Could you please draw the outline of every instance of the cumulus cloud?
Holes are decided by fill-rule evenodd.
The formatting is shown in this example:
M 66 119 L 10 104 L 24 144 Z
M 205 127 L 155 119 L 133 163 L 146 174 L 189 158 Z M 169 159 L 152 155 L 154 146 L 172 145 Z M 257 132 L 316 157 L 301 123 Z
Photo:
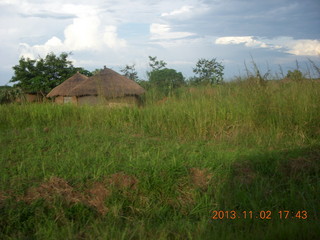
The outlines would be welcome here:
M 195 34 L 190 32 L 177 32 L 171 31 L 171 29 L 170 25 L 164 24 L 152 23 L 150 26 L 151 40 L 164 40 L 175 39 L 184 38 L 192 36 L 196 35 Z
M 64 45 L 60 39 L 56 37 L 52 37 L 52 38 L 48 40 L 45 44 L 41 45 L 37 45 L 31 46 L 25 43 L 20 43 L 19 49 L 20 49 L 21 56 L 25 56 L 24 57 L 33 59 L 37 57 L 39 55 L 44 55 L 50 52 L 64 51 L 67 50 Z
M 296 40 L 289 44 L 289 50 L 287 50 L 287 53 L 300 56 L 315 56 L 320 55 L 320 41 L 318 40 Z
M 75 51 L 76 50 L 97 49 L 100 47 L 101 41 L 99 37 L 99 29 L 101 22 L 97 16 L 87 16 L 74 19 L 72 24 L 66 27 L 64 31 L 65 40 L 64 45 L 71 50 Z
M 117 33 L 117 28 L 114 26 L 110 25 L 105 27 L 105 32 L 103 38 L 106 45 L 110 48 L 116 49 L 122 47 L 126 47 L 127 44 L 125 40 L 123 39 L 118 38 Z
M 243 44 L 247 47 L 267 48 L 272 49 L 277 49 L 284 52 L 299 56 L 316 56 L 320 54 L 320 41 L 316 40 L 304 39 L 296 40 L 291 37 L 282 37 L 271 39 L 267 39 L 259 40 L 259 38 L 251 36 L 235 36 L 231 37 L 220 37 L 215 40 L 215 44 L 229 45 L 230 44 Z
M 108 47 L 112 49 L 116 49 L 124 47 L 127 45 L 125 40 L 118 37 L 117 34 L 117 26 L 109 25 L 104 27 L 100 20 L 98 16 L 90 16 L 82 16 L 74 19 L 72 24 L 67 26 L 64 31 L 64 41 L 55 36 L 51 38 L 45 43 L 42 45 L 36 45 L 30 46 L 25 43 L 20 43 L 21 55 L 29 57 L 34 58 L 38 55 L 43 55 L 50 52 L 73 51 L 94 50 L 98 50 L 103 48 Z
M 267 48 L 268 46 L 267 44 L 254 38 L 253 36 L 233 36 L 229 37 L 221 37 L 217 39 L 216 39 L 215 43 L 218 44 L 226 45 L 231 44 L 243 44 L 248 47 L 254 47 Z

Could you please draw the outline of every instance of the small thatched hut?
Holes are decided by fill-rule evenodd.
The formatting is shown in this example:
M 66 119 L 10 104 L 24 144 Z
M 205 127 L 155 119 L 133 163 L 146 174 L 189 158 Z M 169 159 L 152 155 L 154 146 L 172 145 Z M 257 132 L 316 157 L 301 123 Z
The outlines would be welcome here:
M 47 95 L 47 97 L 54 98 L 56 103 L 77 103 L 77 97 L 72 94 L 72 89 L 83 82 L 88 79 L 88 77 L 78 72 L 74 75 L 50 91 Z
M 82 78 L 82 80 L 78 82 L 74 81 L 71 81 L 74 76 L 67 80 L 63 83 L 52 90 L 46 97 L 53 97 L 62 96 L 64 100 L 63 102 L 68 102 L 64 99 L 69 98 L 69 102 L 76 103 L 80 105 L 87 104 L 91 105 L 100 104 L 106 104 L 110 106 L 125 105 L 132 105 L 141 103 L 140 97 L 145 91 L 142 87 L 132 80 L 128 79 L 127 77 L 123 76 L 112 70 L 105 67 L 105 68 L 95 75 L 91 77 L 86 79 Z M 62 86 L 66 81 L 68 85 Z

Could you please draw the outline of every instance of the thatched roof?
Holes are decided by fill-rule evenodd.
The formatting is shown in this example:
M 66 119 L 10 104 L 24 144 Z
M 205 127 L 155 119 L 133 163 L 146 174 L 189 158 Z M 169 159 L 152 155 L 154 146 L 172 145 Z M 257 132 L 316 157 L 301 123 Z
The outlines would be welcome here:
M 72 96 L 71 94 L 72 89 L 79 84 L 87 80 L 89 78 L 83 74 L 77 73 L 71 77 L 63 82 L 59 85 L 50 91 L 47 95 L 47 97 L 66 96 Z
M 105 67 L 100 73 L 89 78 L 80 84 L 74 87 L 71 92 L 73 97 L 74 96 L 99 95 L 106 97 L 121 97 L 127 95 L 141 95 L 146 91 L 142 87 L 132 80 L 126 77 L 121 75 L 114 71 Z

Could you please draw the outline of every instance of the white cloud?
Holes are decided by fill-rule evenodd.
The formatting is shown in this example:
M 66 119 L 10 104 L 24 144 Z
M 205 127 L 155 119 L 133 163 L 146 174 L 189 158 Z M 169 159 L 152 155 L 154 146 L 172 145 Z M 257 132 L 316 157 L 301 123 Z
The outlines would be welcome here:
M 19 47 L 20 51 L 21 54 L 19 55 L 29 58 L 34 59 L 39 55 L 44 55 L 50 52 L 64 51 L 66 50 L 65 47 L 59 38 L 55 37 L 50 38 L 45 44 L 41 45 L 37 45 L 31 46 L 25 43 L 20 43 Z
M 320 55 L 320 41 L 318 40 L 311 40 L 306 39 L 302 40 L 296 40 L 289 44 L 289 50 L 286 52 L 294 55 L 303 56 L 315 56 Z
M 233 36 L 229 37 L 223 37 L 216 39 L 215 43 L 218 44 L 226 45 L 231 44 L 243 44 L 248 47 L 256 47 L 267 48 L 268 46 L 267 44 L 261 41 L 257 40 L 252 36 Z
M 174 10 L 168 13 L 162 13 L 161 15 L 162 17 L 173 16 L 179 15 L 183 14 L 190 13 L 193 8 L 192 6 L 184 6 L 179 9 L 175 10 Z
M 198 1 L 192 1 L 193 3 L 189 5 L 184 5 L 181 7 L 177 9 L 175 9 L 171 11 L 161 13 L 161 17 L 165 18 L 163 19 L 180 20 L 187 20 L 193 18 L 193 17 L 202 15 L 209 11 L 211 9 L 208 5 L 201 3 Z
M 110 25 L 105 27 L 105 32 L 103 38 L 106 45 L 110 48 L 116 49 L 122 47 L 126 47 L 127 45 L 126 41 L 123 39 L 118 38 L 117 33 L 117 28 L 114 26 Z
M 66 27 L 64 31 L 65 40 L 64 45 L 72 51 L 81 50 L 91 49 L 95 50 L 99 48 L 101 43 L 101 39 L 99 37 L 99 28 L 101 24 L 100 19 L 96 16 L 85 16 L 74 19 L 72 24 Z
M 46 43 L 42 45 L 38 45 L 30 46 L 25 43 L 20 43 L 21 55 L 33 58 L 37 57 L 39 55 L 44 55 L 50 52 L 72 51 L 95 50 L 99 50 L 105 47 L 108 47 L 112 49 L 116 49 L 126 47 L 126 42 L 124 39 L 118 38 L 117 34 L 117 30 L 116 26 L 109 25 L 104 27 L 100 20 L 98 16 L 86 16 L 84 15 L 74 19 L 72 24 L 67 26 L 64 31 L 64 41 L 55 36 L 49 39 Z
M 152 23 L 150 26 L 151 40 L 164 40 L 175 39 L 184 38 L 192 36 L 196 35 L 195 34 L 190 32 L 173 32 L 172 33 L 171 28 L 169 25 L 165 24 Z
M 257 37 L 249 36 L 235 36 L 231 37 L 221 37 L 216 39 L 215 42 L 217 44 L 227 45 L 232 44 L 243 44 L 247 47 L 253 47 L 264 48 L 275 49 L 298 56 L 315 56 L 320 55 L 320 41 L 316 40 L 304 39 L 296 40 L 291 37 L 281 37 L 273 39 L 264 39 L 259 41 Z

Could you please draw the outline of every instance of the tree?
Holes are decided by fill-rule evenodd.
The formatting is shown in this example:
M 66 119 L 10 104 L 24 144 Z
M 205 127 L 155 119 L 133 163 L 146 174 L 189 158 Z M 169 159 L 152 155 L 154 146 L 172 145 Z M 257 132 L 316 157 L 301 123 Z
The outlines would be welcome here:
M 157 60 L 157 57 L 156 56 L 154 57 L 149 56 L 149 65 L 152 69 L 152 71 L 157 70 L 161 70 L 159 69 L 166 68 L 164 67 L 168 64 L 166 63 L 162 60 Z
M 23 98 L 23 96 L 24 96 L 21 88 L 16 88 L 8 86 L 0 86 L 0 104 L 13 102 L 15 100 L 18 98 Z
M 193 72 L 197 75 L 193 80 L 197 84 L 217 84 L 222 82 L 224 73 L 223 74 L 224 67 L 222 63 L 218 63 L 215 58 L 214 58 L 210 60 L 204 59 L 199 59 L 197 63 L 195 68 L 193 68 Z
M 149 78 L 150 84 L 154 86 L 158 89 L 162 91 L 166 94 L 167 94 L 173 89 L 182 86 L 185 82 L 184 83 L 184 78 L 181 72 L 177 72 L 176 70 L 172 69 L 165 68 L 163 69 L 157 70 L 153 70 L 150 74 Z
M 123 74 L 123 75 L 132 80 L 138 82 L 139 78 L 138 80 L 138 74 L 136 70 L 135 69 L 135 64 L 131 65 L 127 65 L 123 68 L 120 70 Z
M 304 79 L 304 77 L 301 71 L 296 69 L 297 70 L 291 71 L 289 70 L 286 77 L 294 81 L 300 81 Z
M 43 95 L 47 94 L 49 91 L 70 77 L 78 71 L 89 76 L 90 76 L 90 72 L 81 68 L 75 68 L 72 64 L 72 62 L 67 59 L 69 55 L 68 53 L 61 53 L 58 57 L 53 53 L 49 53 L 45 58 L 41 58 L 37 60 L 33 60 L 29 58 L 25 58 L 23 57 L 19 60 L 19 64 L 13 67 L 14 75 L 10 81 L 16 83 L 14 86 L 22 88 L 25 92 L 34 93 L 40 93 Z

